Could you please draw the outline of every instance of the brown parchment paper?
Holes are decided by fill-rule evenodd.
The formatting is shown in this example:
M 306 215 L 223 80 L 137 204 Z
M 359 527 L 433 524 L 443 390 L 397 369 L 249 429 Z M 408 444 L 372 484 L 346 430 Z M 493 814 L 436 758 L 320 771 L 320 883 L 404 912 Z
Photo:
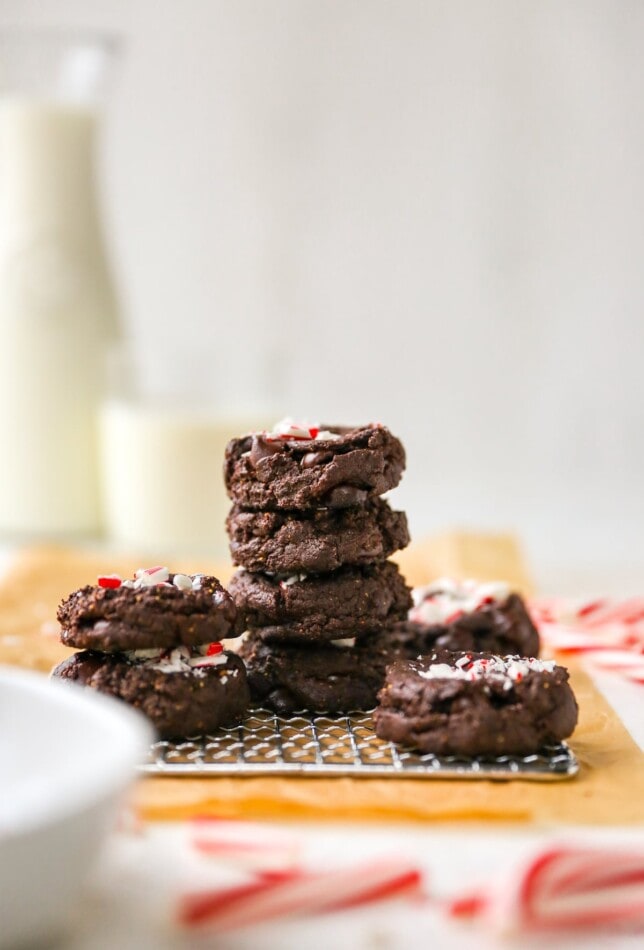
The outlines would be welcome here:
M 180 819 L 198 815 L 305 819 L 398 820 L 479 820 L 579 824 L 640 824 L 644 822 L 644 757 L 612 709 L 581 670 L 574 667 L 571 678 L 580 706 L 580 722 L 571 743 L 581 763 L 581 773 L 575 780 L 548 783 L 433 780 L 269 777 L 263 778 L 144 778 L 134 788 L 134 802 L 143 817 L 150 819 Z M 58 643 L 54 609 L 62 596 L 103 572 L 129 574 L 142 561 L 58 548 L 41 548 L 24 551 L 0 588 L 0 661 L 46 671 L 69 652 Z M 515 543 L 508 537 L 453 535 L 413 547 L 399 558 L 406 574 L 415 585 L 442 573 L 509 579 L 521 590 L 529 589 L 529 578 Z M 174 570 L 213 571 L 225 581 L 231 569 L 228 564 L 172 564 Z

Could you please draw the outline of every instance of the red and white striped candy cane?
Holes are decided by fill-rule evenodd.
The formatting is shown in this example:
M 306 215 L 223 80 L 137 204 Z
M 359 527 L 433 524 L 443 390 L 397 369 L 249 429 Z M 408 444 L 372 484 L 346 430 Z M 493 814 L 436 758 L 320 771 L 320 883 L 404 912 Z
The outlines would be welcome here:
M 610 670 L 635 683 L 644 683 L 644 599 L 639 597 L 620 602 L 604 598 L 572 605 L 561 600 L 539 601 L 532 605 L 532 612 L 545 646 L 552 651 L 583 654 L 593 667 Z
M 186 895 L 181 901 L 178 910 L 178 922 L 185 927 L 208 927 L 209 931 L 221 933 L 255 925 L 266 921 L 289 917 L 343 910 L 403 896 L 420 896 L 422 892 L 422 874 L 418 868 L 406 862 L 384 860 L 363 866 L 319 872 L 293 871 L 256 880 L 242 886 Z
M 513 878 L 498 882 L 492 888 L 469 892 L 447 903 L 447 911 L 452 916 L 480 919 L 497 930 L 530 932 L 560 929 L 586 929 L 618 922 L 625 926 L 644 927 L 644 853 L 640 852 L 557 846 L 536 854 Z

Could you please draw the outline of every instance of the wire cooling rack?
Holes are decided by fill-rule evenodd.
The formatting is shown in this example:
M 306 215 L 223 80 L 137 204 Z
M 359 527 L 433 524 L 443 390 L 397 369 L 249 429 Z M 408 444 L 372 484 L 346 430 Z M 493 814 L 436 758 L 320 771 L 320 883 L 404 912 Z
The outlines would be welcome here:
M 254 709 L 239 726 L 219 730 L 216 734 L 176 741 L 158 741 L 151 748 L 148 760 L 141 768 L 145 772 L 159 775 L 222 776 L 283 775 L 375 777 L 390 777 L 487 779 L 556 780 L 572 778 L 579 770 L 577 759 L 565 743 L 542 749 L 539 753 L 525 756 L 505 755 L 492 758 L 469 758 L 418 753 L 379 739 L 375 734 L 371 713 L 362 712 L 331 716 L 301 713 L 284 718 L 264 709 Z

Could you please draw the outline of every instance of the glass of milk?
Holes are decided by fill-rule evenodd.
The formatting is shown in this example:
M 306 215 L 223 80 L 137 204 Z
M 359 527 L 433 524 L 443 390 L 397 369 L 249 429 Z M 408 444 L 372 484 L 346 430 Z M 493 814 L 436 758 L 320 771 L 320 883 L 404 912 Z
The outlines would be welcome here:
M 94 162 L 100 103 L 116 52 L 115 41 L 103 36 L 15 30 L 0 33 L 0 536 L 25 537 L 92 535 L 100 528 L 97 413 L 102 398 L 105 351 L 117 336 L 117 312 L 114 290 L 105 252 L 97 198 Z
M 149 341 L 117 349 L 110 357 L 111 394 L 104 404 L 101 415 L 101 447 L 103 500 L 109 539 L 118 548 L 159 558 L 175 555 L 211 558 L 227 554 L 225 519 L 230 507 L 223 481 L 224 448 L 232 437 L 271 427 L 280 414 L 268 405 L 261 386 L 250 386 L 250 380 L 260 381 L 262 374 L 246 366 L 244 395 L 234 400 L 221 384 L 225 368 L 218 363 L 219 355 L 194 348 L 165 350 Z

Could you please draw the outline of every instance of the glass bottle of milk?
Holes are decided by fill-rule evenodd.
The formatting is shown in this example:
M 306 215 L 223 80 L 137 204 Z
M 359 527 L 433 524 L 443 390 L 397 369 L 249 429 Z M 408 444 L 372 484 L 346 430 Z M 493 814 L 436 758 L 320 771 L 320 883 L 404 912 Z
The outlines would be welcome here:
M 91 534 L 99 529 L 97 409 L 103 394 L 105 351 L 118 334 L 115 296 L 106 260 L 95 193 L 94 152 L 100 94 L 114 54 L 113 43 L 103 38 L 14 31 L 0 34 L 0 533 L 6 536 L 49 537 Z

